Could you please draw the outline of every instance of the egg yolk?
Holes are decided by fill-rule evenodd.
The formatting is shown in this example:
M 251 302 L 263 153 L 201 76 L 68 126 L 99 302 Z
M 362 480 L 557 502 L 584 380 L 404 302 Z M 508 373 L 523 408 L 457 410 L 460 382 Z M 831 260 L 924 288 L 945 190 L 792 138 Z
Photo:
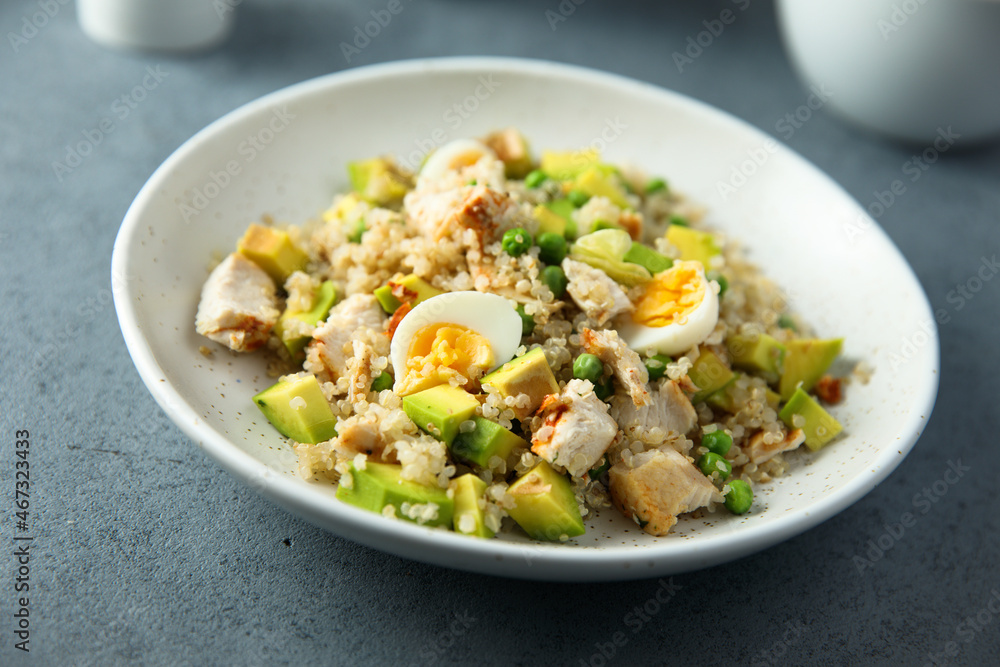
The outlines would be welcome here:
M 676 262 L 673 267 L 656 275 L 647 285 L 643 294 L 638 301 L 632 316 L 634 322 L 650 327 L 662 327 L 674 324 L 684 324 L 689 316 L 702 302 L 705 296 L 706 282 L 702 278 L 693 262 Z
M 434 323 L 421 329 L 414 334 L 409 346 L 404 376 L 397 392 L 401 395 L 407 395 L 441 384 L 450 382 L 452 378 L 458 378 L 463 386 L 476 381 L 494 364 L 494 357 L 490 343 L 485 337 L 463 326 L 445 323 Z

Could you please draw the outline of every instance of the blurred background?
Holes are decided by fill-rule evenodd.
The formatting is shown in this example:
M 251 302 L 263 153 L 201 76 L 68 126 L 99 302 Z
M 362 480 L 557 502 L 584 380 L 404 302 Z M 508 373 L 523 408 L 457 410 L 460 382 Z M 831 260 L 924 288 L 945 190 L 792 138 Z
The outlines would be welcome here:
M 1000 246 L 999 43 L 996 3 L 977 0 L 815 3 L 802 0 L 625 1 L 591 0 L 399 0 L 400 11 L 384 21 L 389 1 L 211 0 L 190 31 L 175 31 L 164 7 L 124 20 L 119 0 L 9 0 L 0 7 L 0 255 L 5 332 L 0 340 L 1 401 L 5 436 L 27 420 L 45 426 L 37 455 L 38 542 L 31 655 L 15 650 L 7 622 L 0 622 L 0 664 L 263 664 L 316 662 L 382 664 L 994 664 L 1000 651 L 1000 617 L 987 606 L 1000 578 L 993 566 L 1000 552 L 995 485 L 998 380 L 995 335 L 1000 296 L 994 282 L 959 307 L 950 298 Z M 947 309 L 950 321 L 941 327 L 942 375 L 937 409 L 912 454 L 877 490 L 823 525 L 753 557 L 672 579 L 687 590 L 622 646 L 601 649 L 609 630 L 657 590 L 656 580 L 600 585 L 547 585 L 452 572 L 376 552 L 319 530 L 272 505 L 219 470 L 169 421 L 142 386 L 121 339 L 111 302 L 109 266 L 114 235 L 132 199 L 155 168 L 189 137 L 225 113 L 276 89 L 323 74 L 394 60 L 449 55 L 507 55 L 553 60 L 614 72 L 683 93 L 732 113 L 785 143 L 827 173 L 873 214 L 912 264 L 934 309 Z M 956 457 L 977 470 L 951 489 L 901 543 L 860 573 L 853 562 Z M 6 559 L 0 619 L 14 614 L 13 561 Z M 890 206 L 872 207 L 891 184 L 904 178 L 908 188 Z M 169 46 L 213 39 L 217 42 L 193 52 Z M 978 616 L 977 632 L 960 634 L 963 621 Z M 0 482 L 10 490 L 13 465 L 4 465 Z M 0 450 L 13 456 L 12 435 Z

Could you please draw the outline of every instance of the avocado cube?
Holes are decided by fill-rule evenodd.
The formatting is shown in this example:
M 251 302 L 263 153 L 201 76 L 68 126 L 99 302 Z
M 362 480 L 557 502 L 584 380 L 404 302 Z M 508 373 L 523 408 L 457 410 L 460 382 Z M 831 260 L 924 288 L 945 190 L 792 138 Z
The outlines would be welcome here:
M 771 381 L 776 381 L 781 372 L 786 351 L 786 347 L 770 335 L 762 334 L 736 335 L 731 336 L 727 342 L 727 347 L 734 367 L 762 374 Z
M 508 494 L 515 500 L 515 506 L 507 512 L 521 528 L 531 537 L 537 540 L 560 541 L 563 536 L 570 538 L 584 534 L 585 529 L 570 482 L 565 476 L 558 473 L 546 461 L 541 461 L 527 473 L 508 487 Z
M 413 422 L 421 429 L 450 446 L 458 433 L 460 424 L 471 419 L 479 405 L 479 401 L 465 390 L 447 384 L 443 384 L 403 397 L 403 409 Z
M 779 413 L 779 418 L 790 428 L 802 428 L 805 434 L 805 444 L 811 451 L 817 451 L 826 445 L 843 430 L 842 425 L 824 409 L 820 405 L 817 401 L 802 389 L 798 388 L 793 393 L 786 404 Z M 793 418 L 796 414 L 804 418 L 805 422 L 801 427 L 795 426 Z
M 786 345 L 787 349 L 784 360 L 784 365 L 779 384 L 779 394 L 783 400 L 787 400 L 800 385 L 806 392 L 810 391 L 842 351 L 843 338 L 823 340 L 817 339 L 799 339 L 789 341 Z
M 401 173 L 393 162 L 387 158 L 375 158 L 367 160 L 348 163 L 348 170 L 352 188 L 364 199 L 378 206 L 392 206 L 400 203 L 411 187 L 410 179 Z
M 385 506 L 391 505 L 395 507 L 397 517 L 429 526 L 452 526 L 454 510 L 454 503 L 445 489 L 428 486 L 401 478 L 401 465 L 377 463 L 366 460 L 363 470 L 357 468 L 353 462 L 350 467 L 351 481 L 349 487 L 342 479 L 335 496 L 343 502 L 380 514 Z M 415 518 L 402 511 L 404 502 L 410 505 L 428 505 L 432 503 L 436 506 L 437 512 L 433 518 L 424 518 L 418 513 Z
M 672 267 L 673 261 L 650 247 L 638 242 L 633 242 L 628 250 L 623 257 L 623 261 L 636 264 L 644 267 L 653 275 L 666 270 Z
M 737 378 L 733 371 L 714 353 L 705 349 L 687 372 L 692 382 L 700 388 L 692 397 L 692 403 L 698 403 L 705 400 L 712 394 L 725 388 Z
M 279 432 L 297 442 L 314 444 L 328 440 L 336 436 L 336 418 L 315 376 L 310 375 L 303 377 L 279 382 L 255 395 L 253 399 L 264 415 Z
M 347 216 L 361 203 L 362 199 L 357 193 L 352 192 L 342 197 L 337 201 L 336 205 L 332 206 L 323 213 L 323 221 L 328 222 L 336 220 L 346 220 Z
M 487 487 L 486 483 L 474 474 L 468 473 L 451 481 L 450 487 L 453 492 L 454 511 L 453 520 L 454 531 L 463 534 L 486 538 L 494 537 L 494 532 L 485 525 L 485 513 L 479 503 L 483 499 Z
M 275 332 L 283 343 L 290 354 L 294 357 L 298 356 L 310 339 L 310 336 L 297 336 L 286 338 L 285 333 L 289 320 L 294 319 L 299 320 L 314 327 L 328 316 L 330 310 L 335 303 L 337 298 L 335 284 L 331 281 L 325 281 L 320 286 L 313 299 L 311 308 L 307 311 L 293 311 L 286 309 L 279 319 L 275 327 Z
M 573 218 L 573 212 L 577 209 L 569 199 L 555 199 L 542 205 L 550 211 L 565 220 L 565 225 L 564 236 L 571 239 L 576 237 L 578 231 L 576 222 Z
M 484 145 L 490 148 L 505 165 L 505 176 L 510 179 L 522 179 L 532 170 L 533 164 L 528 143 L 525 137 L 514 127 L 488 134 L 483 140 Z
M 512 408 L 517 418 L 522 419 L 532 414 L 541 404 L 545 396 L 559 392 L 559 386 L 541 348 L 535 348 L 527 353 L 506 363 L 496 370 L 482 378 L 481 384 L 495 388 L 501 397 L 528 395 L 529 405 Z
M 604 196 L 620 208 L 629 208 L 630 205 L 626 197 L 626 190 L 617 182 L 617 176 L 596 166 L 592 166 L 578 175 L 575 180 L 575 188 L 591 196 Z
M 538 233 L 554 233 L 562 236 L 566 236 L 567 223 L 567 219 L 554 212 L 548 207 L 544 205 L 537 205 L 533 210 L 533 216 L 538 224 Z
M 487 467 L 488 463 L 492 457 L 497 456 L 506 461 L 511 452 L 520 447 L 527 447 L 526 441 L 494 421 L 479 416 L 474 417 L 475 429 L 469 432 L 459 433 L 454 440 L 450 448 L 453 455 L 462 460 L 473 463 L 481 467 Z
M 666 238 L 680 253 L 682 260 L 699 261 L 707 271 L 710 267 L 710 261 L 713 256 L 719 255 L 721 251 L 710 233 L 693 229 L 681 225 L 671 224 L 668 228 Z
M 562 181 L 571 180 L 589 168 L 600 163 L 600 153 L 592 148 L 579 151 L 560 152 L 554 151 L 543 151 L 540 163 L 540 169 L 551 178 Z
M 287 232 L 252 223 L 237 244 L 237 251 L 255 263 L 262 269 L 281 287 L 292 272 L 305 269 L 309 256 L 292 242 Z
M 443 293 L 419 277 L 410 273 L 397 281 L 390 281 L 386 284 L 374 290 L 373 294 L 385 312 L 392 315 L 402 304 L 404 300 L 409 302 L 412 307 L 425 300 Z M 405 298 L 400 299 L 397 294 Z

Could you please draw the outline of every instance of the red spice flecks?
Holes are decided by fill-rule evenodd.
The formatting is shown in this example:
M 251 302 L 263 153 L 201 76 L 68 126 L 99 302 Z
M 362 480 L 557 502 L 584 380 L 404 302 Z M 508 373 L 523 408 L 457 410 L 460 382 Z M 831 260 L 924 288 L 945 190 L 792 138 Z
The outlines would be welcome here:
M 817 383 L 814 390 L 821 400 L 828 404 L 835 405 L 842 401 L 842 380 L 829 375 L 824 375 Z
M 408 301 L 402 303 L 396 310 L 391 317 L 388 324 L 387 331 L 390 340 L 391 342 L 396 329 L 405 315 L 413 308 Z
M 389 281 L 388 285 L 389 285 L 391 294 L 402 303 L 415 301 L 419 298 L 417 292 L 408 288 L 401 284 L 395 282 Z

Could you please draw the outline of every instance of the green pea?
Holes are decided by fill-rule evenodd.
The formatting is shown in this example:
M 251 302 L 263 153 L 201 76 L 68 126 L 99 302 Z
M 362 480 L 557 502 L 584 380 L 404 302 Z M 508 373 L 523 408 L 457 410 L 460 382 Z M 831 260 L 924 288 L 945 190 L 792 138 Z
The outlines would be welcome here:
M 718 271 L 710 271 L 706 274 L 707 280 L 715 280 L 719 284 L 720 290 L 717 296 L 722 297 L 728 288 L 728 280 Z
M 753 492 L 749 484 L 742 480 L 737 479 L 729 483 L 730 490 L 725 496 L 725 505 L 728 510 L 734 514 L 744 514 L 751 508 L 753 500 Z
M 673 363 L 673 361 L 669 356 L 658 354 L 643 360 L 648 373 L 650 381 L 654 381 L 662 378 L 665 373 L 667 364 Z
M 592 354 L 585 353 L 580 355 L 574 360 L 573 367 L 573 376 L 576 378 L 591 381 L 596 387 L 603 376 L 604 369 L 603 364 L 598 357 Z
M 373 379 L 371 386 L 371 390 L 377 392 L 392 388 L 394 381 L 393 377 L 387 372 L 383 371 L 380 375 Z
M 731 475 L 732 469 L 731 464 L 722 456 L 714 452 L 708 452 L 699 458 L 698 465 L 702 472 L 707 476 L 711 477 L 713 472 L 718 472 L 721 480 L 726 480 Z
M 525 178 L 524 183 L 527 188 L 539 188 L 548 178 L 546 174 L 540 170 L 532 170 Z
M 506 231 L 503 236 L 501 242 L 501 247 L 504 252 L 514 257 L 522 255 L 529 250 L 533 243 L 533 238 L 524 228 L 518 227 Z
M 596 383 L 594 393 L 601 401 L 606 401 L 614 394 L 614 387 L 612 378 L 609 377 L 608 380 L 602 383 Z
M 590 200 L 591 196 L 583 191 L 574 189 L 568 193 L 567 197 L 574 207 L 579 208 L 585 205 Z
M 355 222 L 351 224 L 347 237 L 351 243 L 360 243 L 362 236 L 367 229 L 365 222 L 363 218 L 358 218 Z
M 782 328 L 789 329 L 797 332 L 798 330 L 793 318 L 789 315 L 783 313 L 778 320 L 778 326 Z
M 711 451 L 723 457 L 729 451 L 733 443 L 731 436 L 723 430 L 717 430 L 703 435 L 701 441 L 701 445 Z
M 473 186 L 477 185 L 477 179 L 472 179 L 466 184 L 469 186 Z
M 674 225 L 685 227 L 691 226 L 685 217 L 678 215 L 674 214 L 670 215 L 669 224 Z
M 661 178 L 653 178 L 645 185 L 645 194 L 648 195 L 658 192 L 667 190 L 667 184 L 665 180 Z
M 544 232 L 538 235 L 536 242 L 540 250 L 539 257 L 544 263 L 552 265 L 560 264 L 567 254 L 567 244 L 565 238 L 560 234 L 549 232 Z
M 522 336 L 527 336 L 531 334 L 535 327 L 535 322 L 533 316 L 526 313 L 523 304 L 518 304 L 516 310 L 522 321 Z
M 550 289 L 558 300 L 565 292 L 568 282 L 562 267 L 555 265 L 544 267 L 541 273 L 541 279 Z

